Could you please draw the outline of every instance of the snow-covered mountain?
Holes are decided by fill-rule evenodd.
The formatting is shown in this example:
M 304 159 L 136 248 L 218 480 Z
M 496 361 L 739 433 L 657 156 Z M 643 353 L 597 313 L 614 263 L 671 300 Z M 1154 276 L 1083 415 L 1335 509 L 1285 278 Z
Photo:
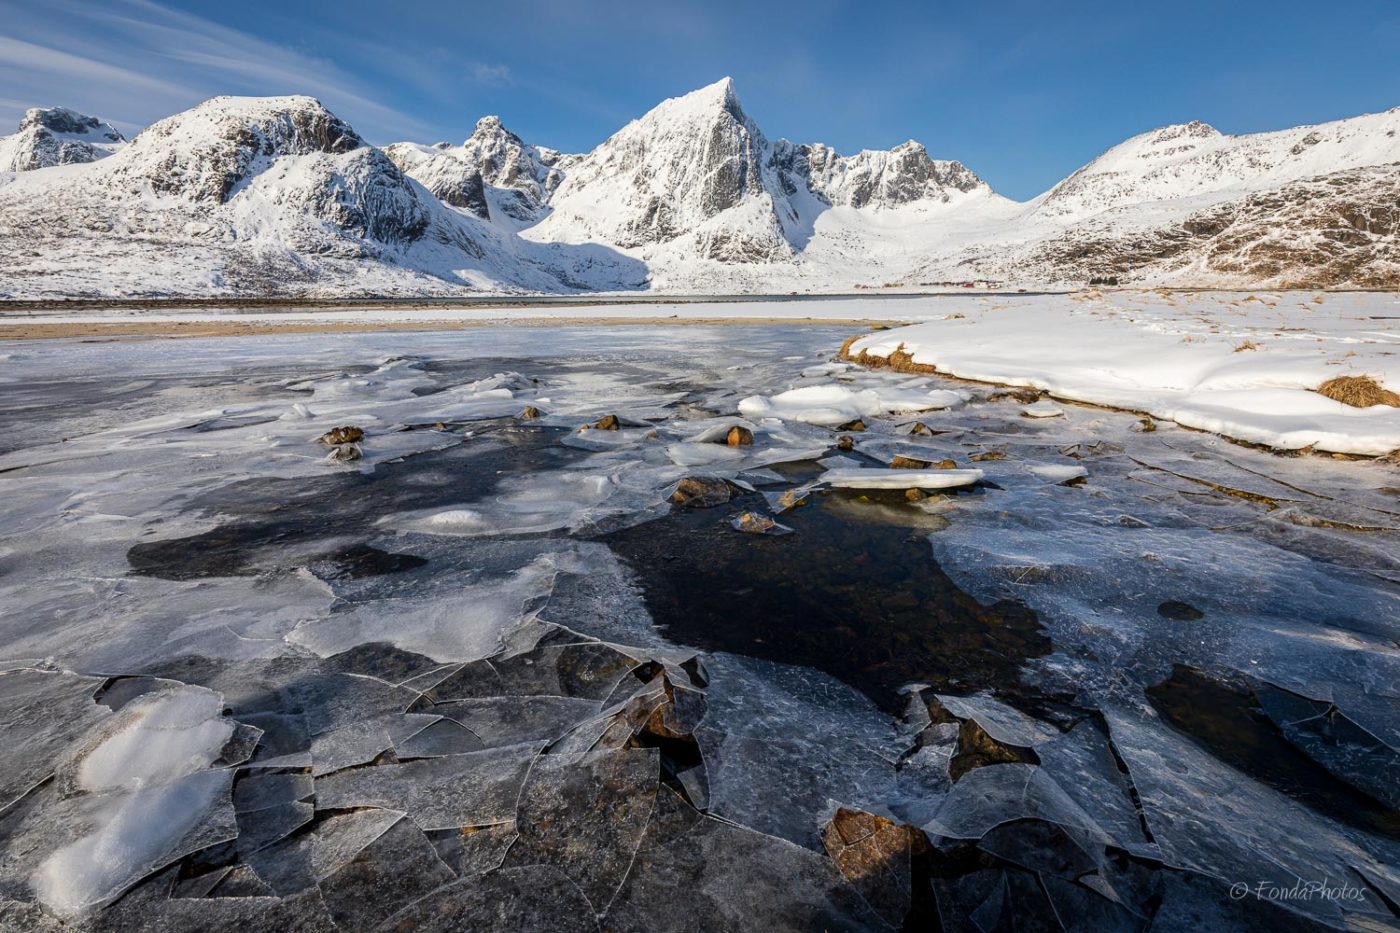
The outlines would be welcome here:
M 479 121 L 472 135 L 458 148 L 444 142 L 429 146 L 408 142 L 391 144 L 383 150 L 399 167 L 443 201 L 513 231 L 532 224 L 544 215 L 547 201 L 564 176 L 556 167 L 561 155 L 553 150 L 528 145 L 504 127 L 498 117 L 488 115 Z
M 639 286 L 646 276 L 637 264 L 604 249 L 555 247 L 525 242 L 443 203 L 312 97 L 216 98 L 149 127 L 113 156 L 91 165 L 57 167 L 15 175 L 0 190 L 0 239 L 17 247 L 0 260 L 0 294 L 206 294 L 445 293 L 468 290 L 566 291 Z
M 646 261 L 654 287 L 692 291 L 782 288 L 801 283 L 816 288 L 849 288 L 854 283 L 883 281 L 892 268 L 903 269 L 919 251 L 920 221 L 947 222 L 958 208 L 995 214 L 1007 203 L 960 163 L 930 159 L 923 147 L 912 141 L 888 152 L 868 151 L 844 158 L 825 146 L 768 140 L 743 109 L 731 80 L 726 79 L 686 95 L 666 101 L 585 155 L 564 157 L 557 163 L 564 177 L 549 200 L 549 215 L 522 235 L 544 241 L 607 243 Z
M 1199 122 L 1153 130 L 1114 147 L 1036 199 L 1021 204 L 998 195 L 961 162 L 935 159 L 918 142 L 843 157 L 827 146 L 768 139 L 744 109 L 727 79 L 658 105 L 587 153 L 568 155 L 523 141 L 494 117 L 482 118 L 462 145 L 399 143 L 378 150 L 312 98 L 217 98 L 150 127 L 126 145 L 112 129 L 68 110 L 31 111 L 20 134 L 0 140 L 0 153 L 42 154 L 0 178 L 0 240 L 0 296 L 198 294 L 391 294 L 639 289 L 676 292 L 839 291 L 875 285 L 995 279 L 1011 285 L 1076 285 L 1103 274 L 1137 284 L 1392 286 L 1400 277 L 1400 110 L 1261 135 L 1227 136 Z
M 24 115 L 15 134 L 0 138 L 0 172 L 22 172 L 59 165 L 91 162 L 112 154 L 126 142 L 125 138 L 111 125 L 66 108 L 31 108 Z
M 1075 219 L 1084 219 L 1107 210 L 1145 202 L 1196 199 L 1196 205 L 1209 201 L 1231 200 L 1253 192 L 1335 172 L 1400 162 L 1400 107 L 1390 111 L 1317 125 L 1252 135 L 1228 136 L 1199 121 L 1157 129 L 1120 143 L 1065 179 L 1036 201 L 1036 216 Z

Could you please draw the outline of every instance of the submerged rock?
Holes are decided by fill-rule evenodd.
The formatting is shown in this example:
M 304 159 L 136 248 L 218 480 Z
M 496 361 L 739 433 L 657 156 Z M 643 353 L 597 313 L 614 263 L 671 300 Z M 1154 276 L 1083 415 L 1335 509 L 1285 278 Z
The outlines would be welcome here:
M 1204 612 L 1185 602 L 1174 600 L 1169 600 L 1160 604 L 1157 609 L 1158 614 L 1162 617 L 1176 621 L 1197 621 L 1204 618 Z
M 680 480 L 670 498 L 671 502 L 678 506 L 688 508 L 707 508 L 727 503 L 733 496 L 733 487 L 725 480 L 719 477 L 710 475 L 696 475 L 686 477 Z
M 854 450 L 854 439 L 847 435 L 843 435 L 837 438 L 836 446 L 839 451 L 846 452 L 850 452 Z
M 740 425 L 736 425 L 731 427 L 725 438 L 726 445 L 731 447 L 752 445 L 754 441 L 752 431 Z
M 754 512 L 745 512 L 731 519 L 731 525 L 738 531 L 750 534 L 765 535 L 781 535 L 790 533 L 792 529 L 778 523 L 770 517 Z
M 998 461 L 1006 459 L 1006 452 L 995 450 L 990 450 L 973 454 L 969 456 L 970 460 L 975 462 L 992 461 Z
M 866 424 L 862 419 L 858 418 L 837 426 L 837 431 L 864 432 L 866 429 Z
M 912 843 L 923 836 L 912 828 L 871 813 L 839 807 L 822 831 L 822 844 L 841 873 L 861 894 L 874 911 L 894 929 L 902 928 L 912 903 L 911 885 Z
M 889 465 L 891 469 L 925 469 L 929 468 L 933 465 L 931 461 L 924 460 L 901 455 L 897 455 L 891 460 Z
M 621 425 L 619 420 L 615 414 L 609 414 L 604 416 L 592 425 L 593 429 L 615 431 L 620 430 Z
M 335 427 L 318 438 L 318 442 L 332 447 L 356 443 L 363 439 L 365 433 L 360 427 L 346 425 Z
M 536 420 L 542 416 L 541 410 L 533 406 L 527 406 L 518 417 L 522 420 Z

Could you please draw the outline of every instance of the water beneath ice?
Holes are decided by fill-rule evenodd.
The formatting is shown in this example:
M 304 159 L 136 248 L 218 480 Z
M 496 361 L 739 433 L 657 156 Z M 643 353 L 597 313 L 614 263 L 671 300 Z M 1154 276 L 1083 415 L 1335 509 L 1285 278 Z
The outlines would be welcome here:
M 1400 476 L 1394 465 L 1274 455 L 1126 414 L 1057 402 L 1057 417 L 1025 417 L 1030 403 L 985 386 L 831 364 L 846 330 L 790 326 L 648 326 L 9 345 L 0 377 L 0 831 L 0 929 L 1016 929 L 1046 921 L 1078 929 L 1390 928 L 1400 907 Z M 356 460 L 334 460 L 317 437 L 341 424 L 364 429 Z M 1288 897 L 1231 896 L 1232 885 L 1292 887 L 1326 884 Z M 889 488 L 895 456 L 924 491 Z M 941 489 L 946 461 L 983 479 Z M 737 424 L 753 443 L 723 443 Z

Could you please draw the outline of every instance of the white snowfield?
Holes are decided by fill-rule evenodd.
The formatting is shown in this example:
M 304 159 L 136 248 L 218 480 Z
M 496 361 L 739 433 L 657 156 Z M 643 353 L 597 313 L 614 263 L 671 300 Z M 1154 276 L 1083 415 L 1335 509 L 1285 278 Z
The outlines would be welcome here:
M 1369 376 L 1392 391 L 1400 388 L 1400 296 L 1387 294 L 1227 293 L 1180 294 L 1147 292 L 1040 296 L 1017 300 L 975 300 L 943 319 L 875 333 L 854 343 L 849 352 L 883 358 L 899 349 L 947 374 L 968 379 L 1043 389 L 1060 398 L 1139 411 L 1186 426 L 1284 450 L 1304 449 L 1379 456 L 1400 448 L 1400 407 L 1354 408 L 1314 392 L 1324 382 L 1337 376 Z

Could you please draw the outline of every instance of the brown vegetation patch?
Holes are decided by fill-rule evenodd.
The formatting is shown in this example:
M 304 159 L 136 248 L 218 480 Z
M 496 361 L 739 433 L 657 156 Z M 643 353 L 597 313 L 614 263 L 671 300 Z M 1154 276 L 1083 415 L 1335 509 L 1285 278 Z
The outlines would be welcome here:
M 921 374 L 936 374 L 938 371 L 935 365 L 914 362 L 912 354 L 905 352 L 903 342 L 886 357 L 873 356 L 864 350 L 857 354 L 850 352 L 853 344 L 866 335 L 862 334 L 847 339 L 838 352 L 838 359 L 859 364 L 871 368 L 883 368 L 902 373 Z
M 1400 394 L 1386 389 L 1371 376 L 1340 376 L 1324 382 L 1316 391 L 1329 398 L 1347 405 L 1360 408 L 1382 405 L 1400 408 Z

